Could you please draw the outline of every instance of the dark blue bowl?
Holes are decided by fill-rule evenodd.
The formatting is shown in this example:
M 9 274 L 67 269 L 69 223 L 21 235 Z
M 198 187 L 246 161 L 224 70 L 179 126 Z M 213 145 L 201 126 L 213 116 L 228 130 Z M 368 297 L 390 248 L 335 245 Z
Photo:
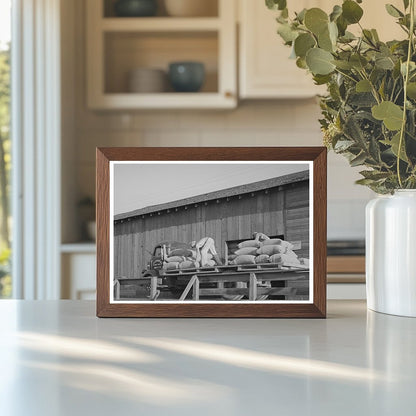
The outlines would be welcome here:
M 114 6 L 115 14 L 120 17 L 146 17 L 155 16 L 157 12 L 157 0 L 118 0 Z
M 169 79 L 174 90 L 178 92 L 198 92 L 201 88 L 204 82 L 205 78 L 205 68 L 203 63 L 197 62 L 174 62 L 169 65 Z

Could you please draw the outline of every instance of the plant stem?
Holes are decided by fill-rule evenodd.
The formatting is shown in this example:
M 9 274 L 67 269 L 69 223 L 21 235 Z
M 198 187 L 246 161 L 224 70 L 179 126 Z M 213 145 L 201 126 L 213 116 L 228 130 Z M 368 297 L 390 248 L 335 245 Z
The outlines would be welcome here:
M 349 79 L 355 83 L 357 83 L 357 80 L 349 75 L 343 72 L 337 68 L 335 68 L 335 71 Z
M 404 100 L 403 109 L 402 124 L 400 132 L 400 136 L 398 149 L 397 160 L 397 170 L 398 180 L 400 188 L 404 188 L 403 187 L 400 170 L 400 159 L 404 138 L 405 131 L 406 127 L 407 95 L 407 86 L 409 79 L 409 73 L 410 65 L 412 54 L 413 47 L 414 27 L 415 24 L 414 19 L 414 0 L 410 0 L 409 4 L 410 8 L 410 23 L 409 38 L 408 51 L 406 63 L 406 70 L 404 78 Z
M 362 66 L 362 71 L 360 71 L 360 74 L 364 80 L 367 80 L 370 85 L 372 94 L 378 105 L 379 103 L 380 105 L 380 100 L 378 94 L 378 93 L 374 85 L 369 78 L 366 73 L 364 68 Z

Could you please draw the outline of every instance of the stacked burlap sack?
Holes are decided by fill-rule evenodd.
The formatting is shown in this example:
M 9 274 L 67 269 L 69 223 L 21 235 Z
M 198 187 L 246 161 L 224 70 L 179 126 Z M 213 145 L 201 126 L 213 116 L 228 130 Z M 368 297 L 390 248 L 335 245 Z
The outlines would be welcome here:
M 189 249 L 183 248 L 171 250 L 163 265 L 163 269 L 167 270 L 184 269 L 190 269 L 199 268 L 200 264 L 196 258 L 196 251 Z M 211 254 L 207 254 L 208 262 L 207 266 L 212 268 L 216 264 L 213 259 Z
M 258 264 L 273 263 L 275 264 L 290 263 L 300 264 L 298 257 L 293 250 L 293 245 L 286 241 L 279 239 L 269 239 L 262 242 L 255 240 L 247 240 L 238 244 L 237 249 L 232 252 L 229 256 L 230 264 L 242 265 L 249 264 Z

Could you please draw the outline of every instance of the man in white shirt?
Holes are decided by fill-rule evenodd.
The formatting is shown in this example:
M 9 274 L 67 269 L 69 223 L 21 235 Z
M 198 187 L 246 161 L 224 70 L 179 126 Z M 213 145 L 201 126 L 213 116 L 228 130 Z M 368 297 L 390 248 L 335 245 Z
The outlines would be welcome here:
M 215 244 L 214 240 L 210 237 L 204 237 L 197 242 L 193 241 L 190 245 L 195 248 L 196 252 L 196 261 L 200 263 L 201 267 L 211 266 L 209 256 L 211 254 L 217 265 L 222 265 L 221 260 L 215 248 Z

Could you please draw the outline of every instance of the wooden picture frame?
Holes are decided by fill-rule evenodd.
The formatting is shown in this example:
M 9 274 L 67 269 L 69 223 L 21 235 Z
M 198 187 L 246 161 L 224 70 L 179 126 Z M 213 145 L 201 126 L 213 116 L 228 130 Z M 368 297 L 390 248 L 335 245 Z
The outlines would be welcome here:
M 222 148 L 97 148 L 96 154 L 97 160 L 96 192 L 97 210 L 97 317 L 149 317 L 266 318 L 326 318 L 326 274 L 327 150 L 323 147 L 256 147 Z M 146 277 L 151 293 L 148 301 L 120 301 L 120 282 L 131 278 L 133 283 L 142 283 L 142 275 L 130 277 L 116 275 L 114 271 L 116 255 L 114 250 L 115 228 L 125 221 L 146 221 L 147 216 L 164 216 L 181 210 L 208 209 L 211 203 L 224 204 L 238 204 L 238 199 L 251 198 L 268 198 L 269 189 L 293 202 L 293 211 L 285 204 L 280 212 L 288 225 L 292 221 L 290 215 L 299 211 L 297 207 L 306 198 L 290 196 L 301 183 L 308 184 L 308 217 L 294 224 L 308 224 L 310 232 L 304 247 L 310 255 L 311 266 L 309 271 L 307 260 L 301 260 L 301 266 L 284 263 L 279 267 L 280 276 L 287 276 L 285 287 L 291 277 L 303 272 L 309 283 L 309 290 L 306 300 L 290 301 L 290 296 L 273 296 L 280 293 L 296 293 L 290 288 L 279 292 L 267 276 L 277 276 L 274 272 L 267 273 L 258 265 L 260 276 L 266 280 L 260 282 L 256 271 L 252 272 L 249 266 L 229 266 L 225 275 L 233 274 L 234 281 L 241 276 L 245 283 L 226 283 L 233 288 L 223 293 L 240 293 L 241 302 L 227 301 L 225 295 L 218 301 L 201 301 L 199 294 L 209 294 L 214 292 L 209 289 L 200 289 L 198 281 L 207 282 L 206 266 L 195 271 L 193 282 L 191 275 L 180 276 L 181 282 L 188 283 L 183 295 L 184 300 L 162 301 L 155 295 L 163 279 L 150 275 Z M 268 163 L 272 166 L 306 164 L 310 167 L 308 179 L 301 178 L 303 172 L 273 178 L 274 182 L 261 181 L 250 184 L 242 189 L 236 187 L 179 200 L 180 204 L 162 204 L 135 211 L 130 215 L 114 215 L 114 203 L 111 199 L 113 193 L 115 169 L 124 164 L 141 166 L 149 163 L 161 166 L 171 164 L 209 167 L 210 163 L 225 169 L 229 166 L 253 163 L 263 166 Z M 223 276 L 225 268 L 221 268 L 223 263 L 218 262 L 209 276 Z M 214 283 L 215 293 L 224 287 L 224 283 Z M 257 210 L 264 224 L 268 221 L 262 211 Z M 222 229 L 223 240 L 231 241 Z M 257 283 L 266 283 L 267 290 Z M 153 238 L 151 229 L 146 236 Z M 275 301 L 267 298 L 283 298 Z M 137 177 L 138 188 L 141 179 Z M 226 265 L 234 264 L 227 260 Z M 174 282 L 179 281 L 175 274 Z M 293 175 L 294 181 L 288 182 Z M 245 223 L 241 220 L 241 229 Z M 292 247 L 296 244 L 292 238 Z M 267 294 L 262 297 L 258 294 Z

